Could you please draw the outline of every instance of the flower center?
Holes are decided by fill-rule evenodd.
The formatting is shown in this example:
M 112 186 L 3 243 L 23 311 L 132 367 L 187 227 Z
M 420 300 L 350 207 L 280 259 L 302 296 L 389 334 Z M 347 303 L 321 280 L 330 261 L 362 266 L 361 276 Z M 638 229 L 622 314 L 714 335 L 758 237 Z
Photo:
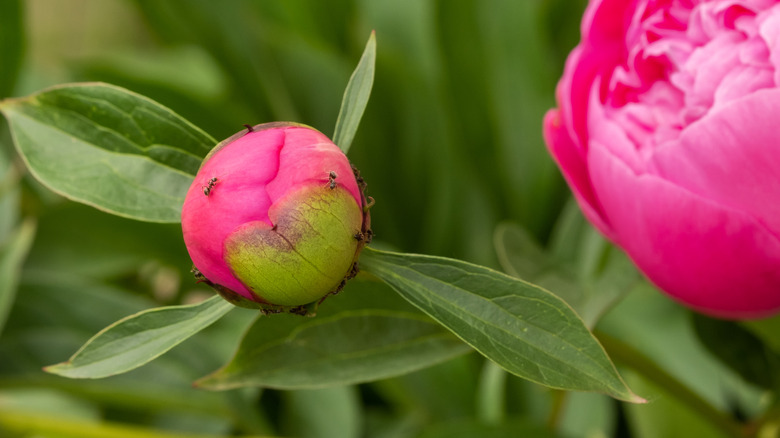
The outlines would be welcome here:
M 599 96 L 607 116 L 623 128 L 638 150 L 648 152 L 657 145 L 676 138 L 685 127 L 734 100 L 763 88 L 775 87 L 775 70 L 768 50 L 776 38 L 780 43 L 780 32 L 775 30 L 780 23 L 780 5 L 774 0 L 650 0 L 636 10 L 626 26 L 623 60 L 602 83 Z

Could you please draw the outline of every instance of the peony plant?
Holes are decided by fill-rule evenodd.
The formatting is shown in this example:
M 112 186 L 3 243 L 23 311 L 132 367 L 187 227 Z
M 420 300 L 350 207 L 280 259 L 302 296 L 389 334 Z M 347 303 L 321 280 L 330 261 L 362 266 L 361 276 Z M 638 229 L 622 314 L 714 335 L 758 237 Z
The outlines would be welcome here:
M 607 237 L 623 248 L 649 279 L 675 299 L 703 313 L 730 318 L 758 318 L 780 311 L 780 146 L 777 130 L 780 114 L 780 2 L 763 0 L 665 1 L 592 0 L 582 22 L 582 40 L 571 53 L 557 89 L 558 108 L 549 111 L 544 118 L 544 135 L 550 151 L 561 169 L 586 217 Z
M 509 373 L 552 388 L 600 393 L 633 403 L 645 402 L 622 379 L 604 347 L 572 307 L 548 290 L 489 268 L 450 258 L 366 248 L 372 236 L 367 211 L 373 201 L 363 195 L 363 180 L 346 158 L 372 89 L 376 42 L 373 33 L 344 93 L 332 140 L 311 127 L 285 121 L 247 127 L 222 143 L 158 103 L 125 89 L 102 83 L 65 84 L 22 98 L 0 101 L 0 110 L 8 121 L 17 149 L 33 175 L 47 186 L 69 198 L 129 219 L 182 224 L 183 237 L 198 279 L 214 287 L 219 294 L 191 304 L 168 305 L 144 310 L 114 322 L 91 338 L 67 360 L 44 368 L 47 372 L 72 378 L 101 378 L 124 373 L 144 365 L 228 314 L 236 305 L 260 309 L 250 328 L 243 334 L 235 355 L 225 366 L 196 382 L 201 387 L 217 390 L 250 386 L 295 389 L 348 385 L 384 379 L 418 370 L 475 350 Z M 319 308 L 319 302 L 342 287 L 359 269 L 364 278 Z M 63 168 L 77 169 L 85 179 L 77 179 Z M 272 313 L 315 315 L 314 319 Z

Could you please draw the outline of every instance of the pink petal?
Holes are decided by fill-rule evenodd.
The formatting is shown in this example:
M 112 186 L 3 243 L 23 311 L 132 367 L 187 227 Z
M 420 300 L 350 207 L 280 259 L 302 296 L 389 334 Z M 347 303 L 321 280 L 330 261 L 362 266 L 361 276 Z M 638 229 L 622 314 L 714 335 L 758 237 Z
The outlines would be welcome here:
M 337 174 L 336 183 L 348 190 L 360 205 L 361 196 L 351 168 L 343 153 L 327 136 L 313 129 L 302 127 L 284 127 L 285 143 L 279 156 L 279 173 L 268 183 L 267 190 L 273 202 L 290 192 L 294 187 L 313 183 L 325 185 L 329 185 L 329 172 L 333 171 Z
M 249 299 L 253 299 L 251 292 L 233 276 L 223 257 L 223 241 L 234 229 L 246 222 L 261 221 L 270 224 L 267 212 L 272 202 L 264 186 L 277 174 L 279 161 L 278 154 L 284 144 L 283 129 L 269 129 L 247 134 L 217 152 L 204 163 L 188 193 L 183 207 L 182 226 L 187 247 L 194 265 L 210 280 L 243 295 Z M 212 177 L 218 178 L 216 184 L 207 196 L 201 193 Z M 244 166 L 245 162 L 257 163 L 254 167 Z M 256 147 L 259 142 L 267 147 Z
M 598 204 L 592 188 L 584 156 L 575 145 L 569 131 L 565 127 L 561 119 L 559 110 L 554 109 L 547 112 L 544 118 L 543 131 L 545 141 L 553 158 L 557 163 L 574 194 L 575 198 L 586 217 L 592 223 L 606 236 L 610 236 L 612 232 L 599 210 Z
M 684 129 L 679 139 L 656 149 L 653 159 L 657 174 L 662 178 L 715 203 L 746 213 L 775 233 L 780 232 L 780 127 L 777 122 L 780 111 L 780 89 L 764 89 L 734 101 Z
M 593 183 L 616 235 L 618 244 L 622 246 L 642 271 L 660 288 L 676 299 L 700 311 L 717 316 L 736 318 L 751 318 L 765 316 L 780 308 L 780 240 L 751 215 L 705 198 L 654 175 L 647 174 L 637 175 L 603 145 L 593 142 L 589 156 Z
M 768 15 L 765 20 L 761 23 L 759 31 L 769 50 L 769 59 L 774 68 L 774 86 L 780 86 L 780 13 L 774 13 Z

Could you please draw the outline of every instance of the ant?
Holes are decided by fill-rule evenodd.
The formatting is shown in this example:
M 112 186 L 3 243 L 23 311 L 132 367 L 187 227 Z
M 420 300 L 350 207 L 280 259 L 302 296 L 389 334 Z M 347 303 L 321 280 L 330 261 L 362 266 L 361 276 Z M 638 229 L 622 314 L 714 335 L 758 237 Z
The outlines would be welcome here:
M 363 231 L 359 231 L 352 237 L 359 242 L 367 244 L 371 243 L 371 242 L 373 238 L 373 231 L 369 229 L 364 232 Z
M 328 177 L 329 183 L 329 187 L 330 189 L 334 189 L 335 188 L 337 184 L 336 181 L 337 175 L 335 171 L 330 171 Z
M 214 177 L 209 180 L 208 181 L 208 185 L 203 187 L 202 186 L 204 195 L 208 196 L 213 188 L 216 184 L 217 183 L 217 179 L 218 178 Z

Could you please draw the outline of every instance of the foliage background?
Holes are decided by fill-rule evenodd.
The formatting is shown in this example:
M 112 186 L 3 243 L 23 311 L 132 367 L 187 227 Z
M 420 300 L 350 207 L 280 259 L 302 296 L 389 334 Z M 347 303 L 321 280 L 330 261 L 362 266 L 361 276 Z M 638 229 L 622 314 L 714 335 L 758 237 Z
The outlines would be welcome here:
M 497 230 L 523 230 L 540 246 L 563 248 L 564 270 L 598 272 L 611 249 L 573 212 L 568 191 L 541 139 L 541 115 L 554 104 L 554 88 L 569 50 L 576 44 L 584 0 L 287 0 L 283 1 L 133 0 L 4 0 L 0 6 L 0 97 L 23 96 L 53 84 L 76 81 L 103 81 L 126 87 L 168 106 L 216 138 L 226 138 L 247 125 L 277 120 L 298 121 L 332 134 L 344 87 L 372 28 L 377 31 L 378 53 L 374 92 L 349 156 L 369 182 L 369 192 L 378 201 L 371 215 L 379 243 L 402 250 L 458 258 L 500 269 L 510 268 L 526 254 L 511 254 Z M 25 217 L 37 223 L 34 241 L 21 271 L 17 295 L 0 338 L 0 429 L 23 436 L 141 436 L 157 433 L 323 437 L 566 436 L 577 437 L 626 436 L 649 437 L 725 435 L 693 409 L 689 399 L 626 368 L 622 372 L 634 390 L 653 401 L 645 406 L 624 405 L 600 395 L 558 393 L 511 377 L 472 354 L 405 376 L 364 385 L 307 391 L 239 390 L 215 393 L 191 389 L 191 382 L 227 361 L 253 314 L 240 310 L 148 366 L 119 377 L 93 381 L 72 381 L 42 373 L 41 367 L 64 360 L 96 331 L 127 314 L 156 305 L 193 301 L 210 292 L 194 284 L 179 227 L 128 221 L 64 200 L 36 183 L 18 163 L 4 124 L 0 128 L 0 244 L 8 242 Z M 751 372 L 735 373 L 708 351 L 697 336 L 690 314 L 643 283 L 631 286 L 630 295 L 599 321 L 598 329 L 633 345 L 702 400 L 736 419 L 756 417 L 771 407 L 779 336 L 775 320 L 740 326 L 767 351 L 750 350 L 736 361 L 758 363 Z M 576 225 L 570 251 L 557 224 L 562 216 Z

